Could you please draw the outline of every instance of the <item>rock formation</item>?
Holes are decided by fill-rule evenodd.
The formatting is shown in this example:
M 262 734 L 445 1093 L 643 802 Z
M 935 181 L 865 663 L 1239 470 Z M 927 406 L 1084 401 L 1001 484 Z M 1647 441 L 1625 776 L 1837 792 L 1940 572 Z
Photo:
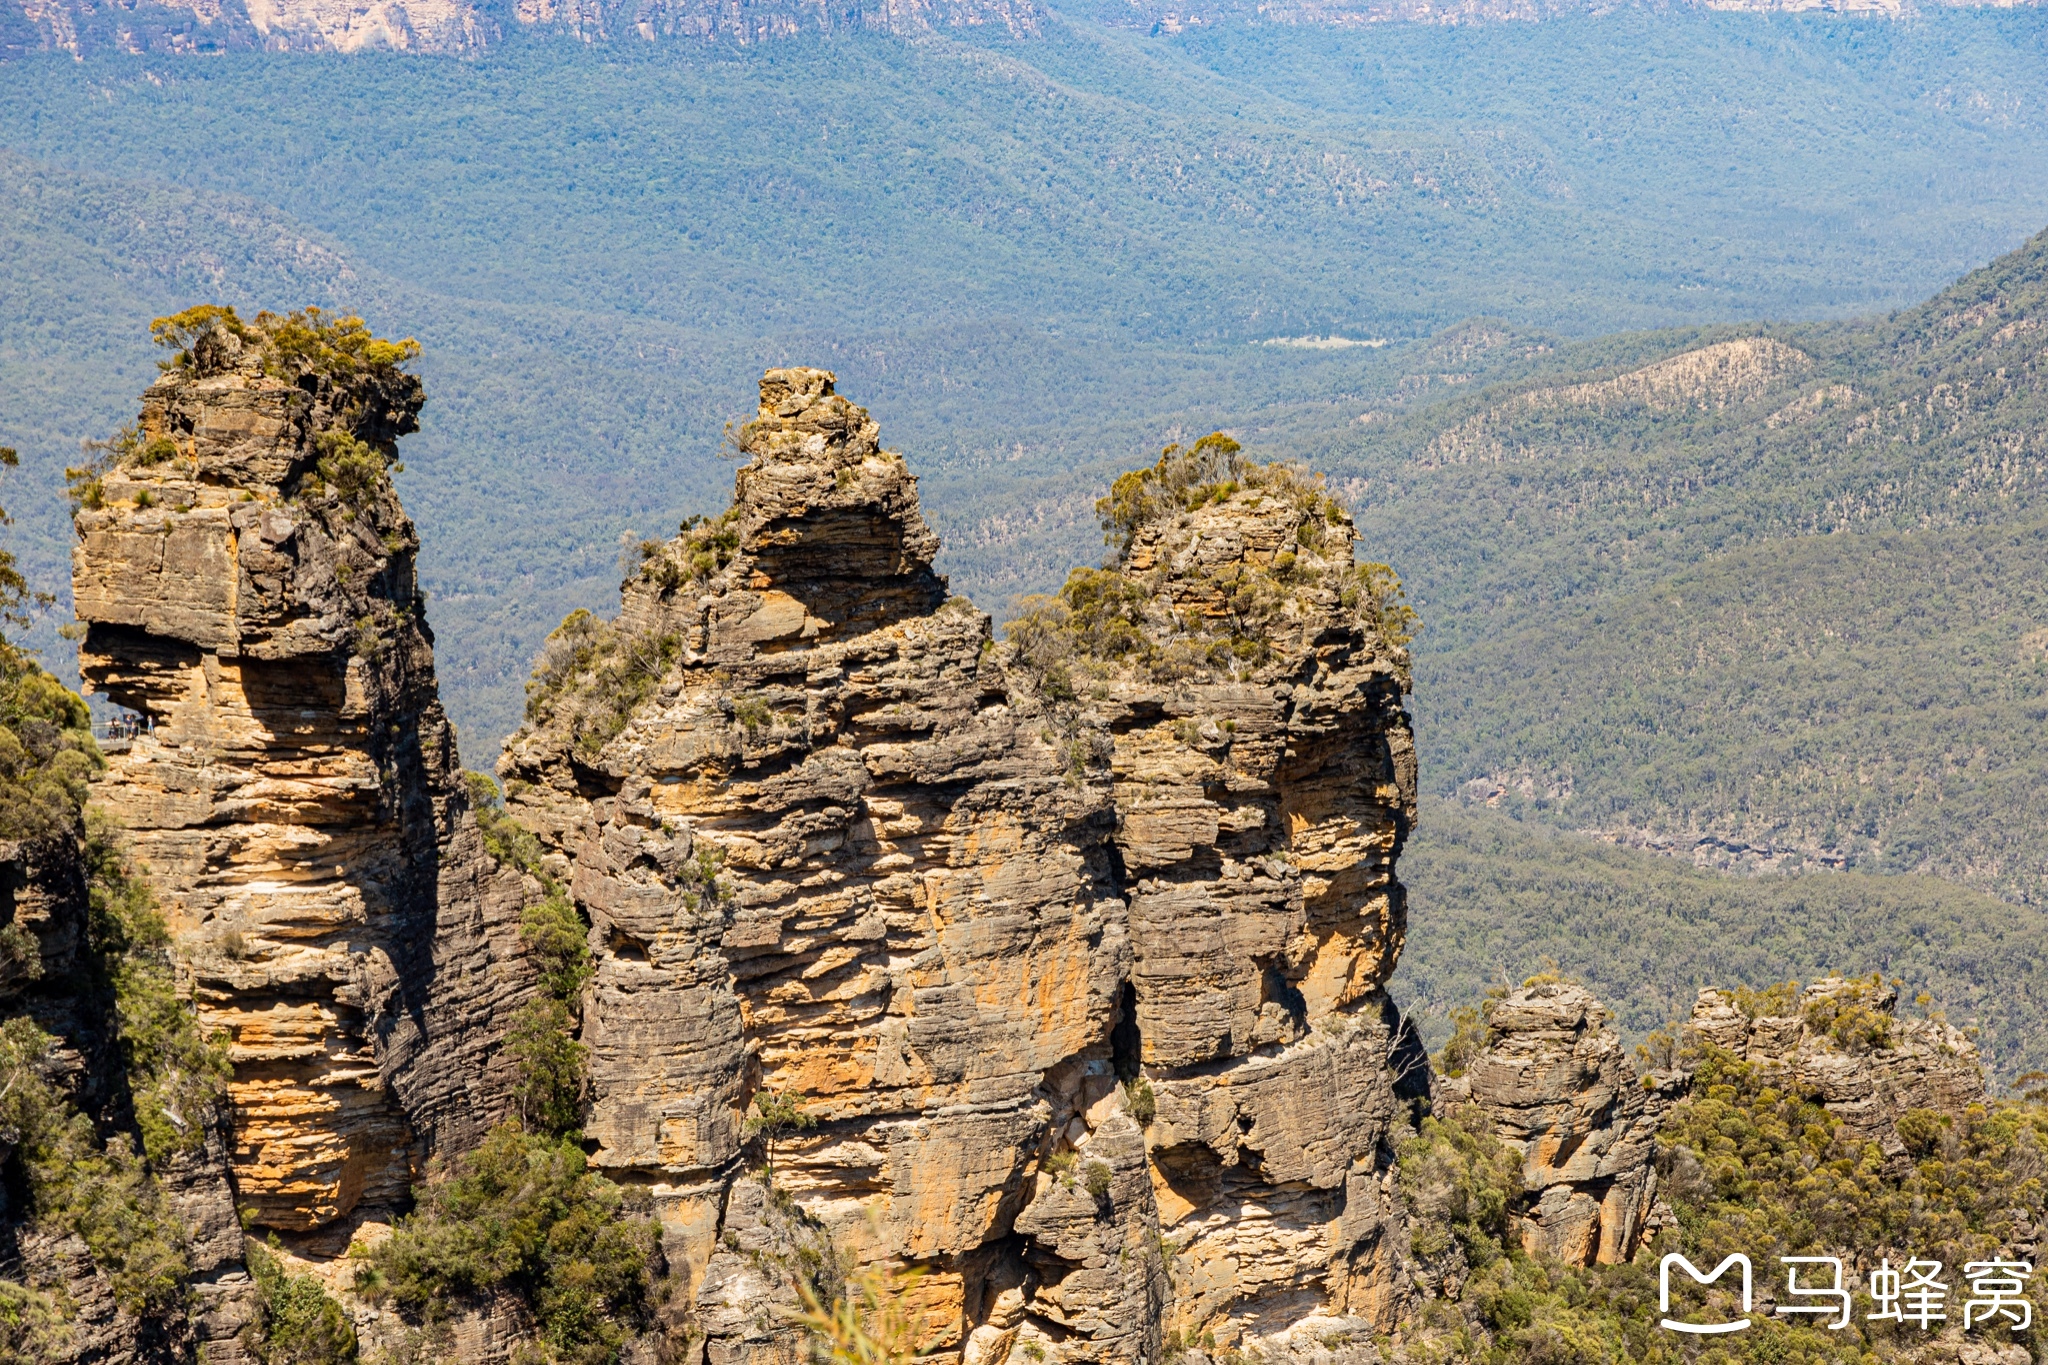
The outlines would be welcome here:
M 770 370 L 728 511 L 642 548 L 615 621 L 576 612 L 550 638 L 501 766 L 507 814 L 480 828 L 436 694 L 412 532 L 387 473 L 423 397 L 394 347 L 346 320 L 195 311 L 165 324 L 182 348 L 146 396 L 140 422 L 79 477 L 75 593 L 87 684 L 133 714 L 94 785 L 167 918 L 182 986 L 233 1062 L 223 1114 L 157 1174 L 189 1241 L 191 1321 L 167 1336 L 123 1313 L 84 1243 L 0 1217 L 0 1275 L 61 1286 L 75 1310 L 70 1358 L 243 1360 L 257 1305 L 237 1219 L 280 1234 L 346 1298 L 350 1239 L 403 1208 L 428 1156 L 468 1152 L 511 1105 L 513 1020 L 554 1017 L 578 1029 L 588 1160 L 657 1217 L 658 1320 L 632 1356 L 724 1365 L 798 1365 L 801 1301 L 879 1271 L 916 1270 L 904 1304 L 913 1331 L 942 1363 L 1208 1361 L 1235 1349 L 1305 1365 L 1368 1365 L 1388 1332 L 1425 1355 L 1462 1326 L 1470 1264 L 1394 1151 L 1449 1151 L 1426 1106 L 1447 1101 L 1531 1256 L 1584 1266 L 1629 1260 L 1664 1224 L 1654 1134 L 1692 1079 L 1682 1068 L 1639 1075 L 1597 1001 L 1580 986 L 1540 977 L 1492 1002 L 1462 1075 L 1440 1081 L 1385 991 L 1407 924 L 1395 863 L 1415 815 L 1404 609 L 1386 566 L 1356 563 L 1352 522 L 1310 477 L 1249 461 L 1219 435 L 1119 479 L 1100 506 L 1115 553 L 1027 607 L 999 644 L 987 616 L 947 592 L 909 468 L 823 370 Z M 1679 1060 L 1719 1047 L 1811 1093 L 1909 1175 L 1910 1108 L 1958 1116 L 1986 1098 L 1972 1045 L 1940 1021 L 1901 1021 L 1889 986 L 1830 978 L 1799 994 L 1702 992 Z M 0 846 L 0 1018 L 26 1013 L 62 1043 L 53 1062 L 79 1109 L 111 1113 L 115 1027 L 83 992 L 52 987 L 89 949 L 78 839 Z M 543 1327 L 516 1295 L 475 1295 L 424 1349 L 477 1365 L 513 1359 Z M 580 1001 L 522 936 L 531 909 L 589 948 Z M 91 743 L 0 732 L 0 778 L 31 749 L 83 784 Z M 353 1302 L 367 1350 L 417 1351 L 404 1322 Z
M 1939 1017 L 1916 1020 L 1897 1016 L 1898 990 L 1876 979 L 1829 977 L 1806 986 L 1795 1000 L 1765 998 L 1745 1011 L 1734 993 L 1709 988 L 1700 991 L 1688 1028 L 1697 1039 L 1786 1077 L 1798 1090 L 1815 1095 L 1859 1140 L 1877 1143 L 1894 1164 L 1905 1160 L 1908 1151 L 1895 1126 L 1913 1108 L 1957 1117 L 1989 1098 L 1977 1047 L 1968 1036 Z
M 146 394 L 140 422 L 81 493 L 73 582 L 86 686 L 141 718 L 142 732 L 111 758 L 96 797 L 121 822 L 161 904 L 206 1033 L 225 1032 L 234 1062 L 232 1167 L 243 1214 L 259 1227 L 312 1236 L 298 1245 L 337 1254 L 365 1212 L 402 1206 L 420 1161 L 439 1148 L 463 1149 L 503 1110 L 507 1071 L 496 1059 L 506 1019 L 533 991 L 518 932 L 530 885 L 486 855 L 465 795 L 452 734 L 440 708 L 414 564 L 417 539 L 391 488 L 385 467 L 423 400 L 419 382 L 362 345 L 368 334 L 316 316 L 242 323 L 230 316 L 207 323 Z
M 1684 1093 L 1685 1077 L 1675 1070 L 1639 1077 L 1603 1007 L 1582 985 L 1537 979 L 1490 1005 L 1485 1017 L 1489 1039 L 1461 1078 L 1442 1082 L 1446 1097 L 1473 1101 L 1487 1114 L 1500 1138 L 1524 1154 L 1523 1178 L 1529 1202 L 1522 1214 L 1522 1240 L 1529 1253 L 1580 1265 L 1617 1263 L 1630 1259 L 1645 1239 L 1658 1193 L 1653 1140 L 1666 1111 Z
M 971 1361 L 1157 1359 L 1164 1327 L 1281 1348 L 1295 1331 L 1385 1315 L 1383 1138 L 1406 1100 L 1426 1093 L 1426 1060 L 1380 988 L 1399 954 L 1404 908 L 1392 864 L 1414 810 L 1414 754 L 1402 702 L 1405 660 L 1356 586 L 1350 522 L 1310 483 L 1278 472 L 1229 474 L 1138 527 L 1116 568 L 1084 579 L 1075 618 L 1113 597 L 1123 648 L 1104 652 L 1091 624 L 1046 618 L 1030 647 L 994 642 L 988 617 L 945 591 L 909 470 L 822 370 L 769 371 L 729 512 L 644 551 L 615 624 L 574 616 L 552 638 L 529 699 L 529 722 L 501 761 L 509 810 L 542 837 L 550 865 L 588 915 L 599 970 L 584 1003 L 596 1165 L 653 1188 L 670 1267 L 685 1267 L 713 1360 L 791 1359 L 789 1333 L 751 1331 L 731 1307 L 758 1212 L 739 1197 L 747 1109 L 763 1094 L 795 1097 L 817 1126 L 778 1143 L 774 1180 L 845 1256 L 922 1268 L 915 1307 L 940 1352 Z M 1262 644 L 1231 632 L 1257 616 Z
M 1600 1003 L 1581 985 L 1540 977 L 1488 1004 L 1484 1018 L 1488 1038 L 1460 1076 L 1439 1082 L 1439 1098 L 1478 1105 L 1499 1137 L 1524 1155 L 1525 1204 L 1519 1209 L 1523 1244 L 1531 1254 L 1584 1265 L 1628 1261 L 1660 1224 L 1655 1137 L 1667 1111 L 1690 1092 L 1687 1048 L 1717 1047 L 1783 1078 L 1792 1090 L 1816 1096 L 1858 1140 L 1877 1143 L 1899 1170 L 1908 1153 L 1895 1125 L 1912 1108 L 1958 1117 L 1988 1098 L 1976 1048 L 1966 1035 L 1938 1019 L 1914 1021 L 1896 1017 L 1897 990 L 1873 981 L 1832 977 L 1809 985 L 1795 998 L 1783 991 L 1747 996 L 1747 1011 L 1729 991 L 1702 989 L 1672 1065 L 1639 1075 Z

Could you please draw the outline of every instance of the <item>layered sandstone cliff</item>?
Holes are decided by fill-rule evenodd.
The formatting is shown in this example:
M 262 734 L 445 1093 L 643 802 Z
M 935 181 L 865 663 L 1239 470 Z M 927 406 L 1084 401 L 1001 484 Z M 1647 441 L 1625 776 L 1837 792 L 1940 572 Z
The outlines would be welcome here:
M 1143 529 L 1114 576 L 1158 610 L 1131 625 L 1165 651 L 1181 616 L 1229 615 L 1227 584 L 1268 578 L 1279 554 L 1302 566 L 1264 652 L 1220 650 L 1158 668 L 1134 654 L 1045 668 L 993 639 L 989 617 L 945 591 L 908 467 L 821 370 L 770 371 L 729 512 L 645 553 L 615 624 L 573 617 L 553 640 L 502 768 L 509 810 L 544 838 L 550 863 L 588 914 L 598 971 L 584 1004 L 596 1164 L 654 1189 L 670 1267 L 685 1267 L 713 1359 L 794 1358 L 792 1331 L 741 1312 L 758 1212 L 743 1192 L 743 1116 L 759 1094 L 793 1096 L 817 1126 L 779 1143 L 774 1180 L 844 1256 L 923 1269 L 914 1297 L 931 1346 L 970 1361 L 1156 1359 L 1163 1329 L 1277 1343 L 1316 1322 L 1385 1316 L 1391 1269 L 1375 1256 L 1384 1210 L 1382 1141 L 1404 1099 L 1427 1089 L 1421 1051 L 1379 989 L 1399 952 L 1403 906 L 1392 863 L 1413 812 L 1414 772 L 1399 652 L 1345 595 L 1352 529 L 1322 496 L 1230 491 Z
M 590 1162 L 657 1215 L 653 1321 L 629 1358 L 796 1365 L 810 1348 L 798 1311 L 864 1269 L 913 1268 L 906 1304 L 920 1344 L 958 1365 L 1211 1359 L 1234 1348 L 1311 1365 L 1367 1365 L 1385 1333 L 1426 1356 L 1475 1263 L 1447 1250 L 1423 1175 L 1396 1167 L 1430 1105 L 1499 1149 L 1512 1237 L 1539 1260 L 1585 1265 L 1629 1260 L 1665 1225 L 1655 1133 L 1691 1083 L 1683 1066 L 1639 1074 L 1597 1001 L 1577 985 L 1539 977 L 1492 1003 L 1463 1074 L 1440 1082 L 1386 993 L 1407 923 L 1395 864 L 1415 815 L 1404 611 L 1384 566 L 1357 563 L 1353 525 L 1316 481 L 1210 438 L 1120 479 L 1102 505 L 1114 555 L 1028 607 L 998 643 L 988 617 L 946 591 L 909 468 L 823 370 L 770 370 L 728 511 L 644 546 L 615 621 L 577 612 L 550 639 L 501 768 L 507 811 L 539 839 L 522 872 L 487 852 L 437 699 L 412 533 L 387 473 L 422 401 L 418 383 L 351 321 L 201 313 L 105 466 L 81 484 L 74 583 L 87 683 L 141 719 L 94 785 L 165 911 L 184 990 L 233 1060 L 225 1118 L 161 1175 L 190 1241 L 191 1324 L 157 1341 L 121 1313 L 83 1248 L 38 1234 L 0 1253 L 0 1275 L 65 1284 L 87 1358 L 170 1359 L 194 1343 L 233 1361 L 255 1312 L 236 1213 L 311 1261 L 336 1257 L 369 1219 L 401 1211 L 429 1156 L 465 1153 L 511 1104 L 506 1032 L 541 989 L 521 916 L 558 887 L 575 902 L 594 970 L 560 1015 L 586 1050 L 581 1135 Z M 1970 1041 L 1937 1020 L 1900 1020 L 1890 987 L 1831 978 L 1793 995 L 1703 992 L 1678 1061 L 1714 1046 L 1785 1079 L 1906 1170 L 1908 1109 L 1960 1116 L 1985 1097 Z M 0 925 L 35 937 L 40 977 L 0 951 L 0 1016 L 29 1006 L 70 1044 L 82 1103 L 110 1045 L 69 995 L 36 992 L 81 951 L 83 886 L 61 843 L 0 849 Z M 534 1315 L 505 1296 L 473 1304 L 437 1346 L 353 1299 L 365 1347 L 495 1364 L 535 1345 Z
M 386 465 L 422 402 L 419 382 L 318 317 L 243 324 L 230 317 L 210 323 L 146 393 L 139 426 L 82 494 L 73 579 L 86 687 L 138 716 L 143 731 L 110 759 L 95 796 L 122 824 L 160 902 L 205 1033 L 225 1033 L 232 1054 L 232 1169 L 243 1216 L 258 1227 L 314 1236 L 300 1245 L 334 1254 L 364 1212 L 402 1206 L 421 1160 L 438 1149 L 462 1150 L 504 1109 L 508 1070 L 497 1057 L 506 1020 L 534 988 L 518 932 L 530 885 L 484 853 L 435 688 L 430 641 L 413 570 L 417 539 L 390 486 Z

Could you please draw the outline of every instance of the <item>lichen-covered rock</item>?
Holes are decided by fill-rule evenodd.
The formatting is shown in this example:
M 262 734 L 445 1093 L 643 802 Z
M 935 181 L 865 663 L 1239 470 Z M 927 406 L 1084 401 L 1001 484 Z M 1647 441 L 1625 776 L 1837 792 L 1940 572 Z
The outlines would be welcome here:
M 1401 946 L 1402 896 L 1392 863 L 1414 813 L 1414 755 L 1404 711 L 1405 657 L 1352 590 L 1350 522 L 1305 480 L 1230 491 L 1139 531 L 1116 574 L 1124 599 L 1143 590 L 1172 612 L 1234 619 L 1231 592 L 1260 591 L 1260 646 L 1181 641 L 1169 623 L 1138 621 L 1166 668 L 1120 657 L 1046 659 L 993 637 L 988 617 L 946 594 L 910 471 L 823 370 L 776 370 L 765 376 L 730 511 L 644 549 L 615 622 L 574 615 L 550 640 L 501 768 L 509 804 L 590 918 L 598 971 L 584 1007 L 595 1165 L 653 1183 L 669 1264 L 688 1266 L 702 1326 L 748 1360 L 789 1346 L 730 1302 L 745 1271 L 730 1248 L 748 1110 L 762 1094 L 795 1096 L 816 1126 L 777 1141 L 775 1182 L 830 1234 L 836 1256 L 919 1267 L 915 1307 L 931 1348 L 972 1361 L 1157 1359 L 1167 1323 L 1252 1342 L 1372 1301 L 1384 1137 L 1404 1102 L 1427 1092 L 1426 1061 L 1381 989 Z
M 142 732 L 112 757 L 96 796 L 121 823 L 165 913 L 206 1032 L 226 1032 L 232 1053 L 233 1167 L 243 1209 L 260 1227 L 322 1235 L 305 1246 L 339 1254 L 359 1210 L 403 1203 L 417 1163 L 436 1148 L 463 1149 L 504 1108 L 508 1070 L 497 1054 L 507 1018 L 533 989 L 517 926 L 531 887 L 488 857 L 467 804 L 450 727 L 441 712 L 414 561 L 418 541 L 385 471 L 422 400 L 419 382 L 378 352 L 352 320 L 264 318 L 246 325 L 227 315 L 204 327 L 146 394 L 139 424 L 82 492 L 73 580 L 85 684 L 141 718 Z

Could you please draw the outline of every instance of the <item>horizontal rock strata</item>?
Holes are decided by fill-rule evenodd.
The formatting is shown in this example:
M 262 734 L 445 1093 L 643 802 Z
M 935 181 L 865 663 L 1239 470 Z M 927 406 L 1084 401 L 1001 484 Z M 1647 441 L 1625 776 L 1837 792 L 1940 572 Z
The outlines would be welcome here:
M 1537 981 L 1509 993 L 1486 1010 L 1489 1041 L 1460 1079 L 1443 1082 L 1448 1097 L 1471 1099 L 1490 1117 L 1497 1134 L 1524 1154 L 1523 1180 L 1530 1200 L 1522 1215 L 1522 1240 L 1529 1253 L 1586 1265 L 1630 1260 L 1650 1230 L 1658 1191 L 1653 1140 L 1666 1112 L 1684 1093 L 1686 1078 L 1678 1072 L 1659 1072 L 1640 1078 L 1602 1006 L 1585 988 L 1569 982 Z
M 383 470 L 422 402 L 418 381 L 390 366 L 316 365 L 281 352 L 266 332 L 238 325 L 212 328 L 148 390 L 136 436 L 89 489 L 78 517 L 73 582 L 86 686 L 141 717 L 141 733 L 111 759 L 96 796 L 122 823 L 163 907 L 207 1033 L 226 1032 L 232 1049 L 233 1166 L 243 1209 L 261 1227 L 331 1236 L 306 1245 L 338 1253 L 359 1210 L 402 1205 L 419 1161 L 438 1147 L 464 1148 L 503 1107 L 507 1072 L 496 1056 L 506 1018 L 533 990 L 517 927 L 531 888 L 484 853 L 434 686 L 431 643 L 413 573 L 417 539 Z
M 1414 754 L 1402 705 L 1404 657 L 1343 597 L 1353 532 L 1327 501 L 1233 493 L 1145 532 L 1116 573 L 1184 614 L 1216 608 L 1218 586 L 1320 536 L 1322 558 L 1258 660 L 1221 653 L 1173 675 L 1102 660 L 1077 692 L 993 637 L 989 618 L 945 591 L 909 470 L 822 370 L 769 371 L 729 512 L 644 551 L 615 623 L 573 616 L 552 639 L 501 767 L 510 811 L 542 837 L 550 864 L 588 915 L 599 969 L 584 1003 L 596 1165 L 654 1187 L 670 1266 L 689 1266 L 712 1358 L 790 1358 L 793 1341 L 734 1312 L 744 1271 L 721 1230 L 750 1239 L 759 1216 L 739 1213 L 745 1116 L 759 1094 L 794 1096 L 817 1126 L 777 1142 L 774 1180 L 846 1255 L 923 1269 L 914 1305 L 933 1347 L 969 1361 L 1156 1359 L 1165 1327 L 1275 1343 L 1330 1322 L 1386 1318 L 1382 1139 L 1408 1099 L 1426 1092 L 1426 1061 L 1380 989 L 1399 952 L 1404 910 L 1393 863 L 1414 811 Z

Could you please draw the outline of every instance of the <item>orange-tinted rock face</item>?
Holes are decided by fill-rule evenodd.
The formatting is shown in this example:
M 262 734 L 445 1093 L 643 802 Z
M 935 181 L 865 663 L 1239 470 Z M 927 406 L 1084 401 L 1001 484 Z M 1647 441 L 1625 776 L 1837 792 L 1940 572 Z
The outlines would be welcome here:
M 79 517 L 74 579 L 86 685 L 145 718 L 146 730 L 112 758 L 96 796 L 123 824 L 165 912 L 206 1031 L 227 1033 L 233 1058 L 234 1166 L 241 1200 L 260 1225 L 301 1233 L 327 1227 L 365 1207 L 402 1203 L 418 1162 L 436 1145 L 465 1145 L 502 1105 L 504 1070 L 494 1059 L 505 1018 L 531 988 L 516 928 L 527 889 L 485 856 L 462 793 L 452 735 L 436 700 L 430 642 L 412 572 L 417 539 L 380 469 L 422 400 L 417 380 L 389 368 L 336 375 L 265 364 L 259 337 L 215 330 L 146 394 L 137 446 L 106 472 Z M 345 492 L 320 473 L 321 437 L 343 432 L 379 463 Z
M 1171 1329 L 1276 1353 L 1389 1323 L 1401 1297 L 1385 1140 L 1427 1083 L 1420 1048 L 1381 990 L 1401 948 L 1404 906 L 1393 863 L 1413 815 L 1414 755 L 1402 704 L 1406 658 L 1357 597 L 1350 523 L 1310 482 L 1258 471 L 1143 524 L 1105 585 L 1126 606 L 1117 649 L 1078 644 L 1059 660 L 994 640 L 989 618 L 945 591 L 908 467 L 820 370 L 769 373 L 730 513 L 647 550 L 615 623 L 578 614 L 549 640 L 523 729 L 502 762 L 508 800 L 587 919 L 596 970 L 577 1011 L 590 1077 L 585 1132 L 594 1166 L 653 1192 L 666 1262 L 714 1365 L 795 1362 L 799 1266 L 835 1256 L 920 1266 L 910 1307 L 928 1346 L 963 1362 L 1156 1360 Z M 517 929 L 531 887 L 484 855 L 434 691 L 430 643 L 412 576 L 413 533 L 380 470 L 419 403 L 414 381 L 392 370 L 326 374 L 279 365 L 257 336 L 217 330 L 149 391 L 139 440 L 80 512 L 76 580 L 89 684 L 149 719 L 99 784 L 162 900 L 206 1027 L 229 1035 L 235 1182 L 254 1219 L 331 1254 L 366 1213 L 396 1206 L 429 1151 L 463 1149 L 504 1106 L 503 1027 L 533 990 Z M 775 1198 L 743 1174 L 757 1096 L 793 1096 L 813 1126 L 774 1138 Z
M 541 836 L 592 925 L 600 969 L 585 1008 L 597 1164 L 656 1183 L 671 1264 L 703 1265 L 700 1309 L 715 1359 L 783 1359 L 794 1343 L 717 1305 L 776 1291 L 731 1244 L 775 1237 L 774 1216 L 722 1196 L 740 1169 L 745 1112 L 760 1091 L 795 1094 L 818 1126 L 777 1143 L 776 1179 L 842 1248 L 924 1267 L 918 1307 L 933 1346 L 990 1365 L 1015 1353 L 1078 1360 L 1155 1359 L 1167 1324 L 1278 1343 L 1387 1301 L 1379 1147 L 1422 1058 L 1380 989 L 1400 949 L 1403 902 L 1392 864 L 1413 813 L 1414 770 L 1399 655 L 1342 599 L 1353 534 L 1340 513 L 1246 491 L 1149 530 L 1133 545 L 1124 576 L 1183 614 L 1232 610 L 1218 583 L 1293 546 L 1293 574 L 1265 655 L 1163 673 L 1104 660 L 1071 688 L 1053 686 L 965 600 L 947 598 L 908 468 L 822 371 L 770 371 L 730 513 L 649 551 L 614 626 L 572 617 L 544 655 L 529 712 L 502 765 L 511 810 Z M 1143 1079 L 1158 1111 L 1142 1124 L 1121 1081 Z

